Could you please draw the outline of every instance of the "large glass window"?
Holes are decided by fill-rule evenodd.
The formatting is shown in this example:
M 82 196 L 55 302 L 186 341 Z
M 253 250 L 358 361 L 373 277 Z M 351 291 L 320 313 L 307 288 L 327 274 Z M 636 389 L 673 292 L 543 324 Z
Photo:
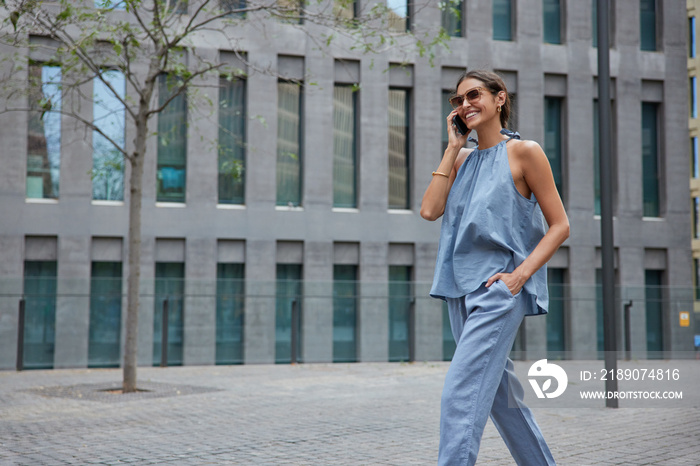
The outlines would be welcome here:
M 409 158 L 410 112 L 409 91 L 405 89 L 389 89 L 389 151 L 389 209 L 410 209 L 410 162 Z
M 656 103 L 642 102 L 642 154 L 643 184 L 643 215 L 647 217 L 660 217 L 660 188 L 659 177 L 658 130 L 658 106 Z
M 696 58 L 696 20 L 694 16 L 689 18 L 689 24 L 688 29 L 689 33 L 688 40 L 688 46 L 689 58 Z
M 238 79 L 231 81 L 223 78 L 220 80 L 219 95 L 218 168 L 218 202 L 222 204 L 245 204 L 245 174 L 246 140 L 245 136 L 246 126 L 246 80 Z
M 185 202 L 186 188 L 187 120 L 187 101 L 186 92 L 181 89 L 182 84 L 181 80 L 173 76 L 162 74 L 159 78 L 158 83 L 159 105 L 164 105 L 171 98 L 164 110 L 158 115 L 158 143 L 157 166 L 157 201 L 168 202 Z
M 302 264 L 277 264 L 276 296 L 275 351 L 275 363 L 291 363 L 292 333 L 292 326 L 296 328 L 297 341 L 296 348 L 297 359 L 301 361 L 301 339 L 302 293 Z M 293 308 L 296 308 L 297 322 L 293 322 Z
M 334 265 L 333 304 L 333 362 L 357 362 L 357 306 L 358 292 L 357 275 L 358 267 L 354 265 Z
M 393 362 L 404 361 L 408 361 L 410 356 L 410 318 L 412 295 L 412 285 L 411 281 L 412 271 L 412 267 L 408 266 L 389 266 L 389 361 Z
M 88 362 L 88 367 L 119 367 L 120 363 L 121 321 L 122 311 L 122 262 L 92 262 L 91 272 Z
M 389 10 L 389 30 L 395 32 L 404 32 L 410 29 L 409 16 L 409 4 L 408 0 L 387 0 L 387 6 Z
M 443 351 L 443 361 L 451 361 L 456 348 L 456 343 L 452 332 L 451 325 L 447 303 L 443 301 L 442 306 L 442 329 Z
M 333 166 L 333 207 L 344 207 L 353 208 L 357 207 L 357 197 L 356 193 L 357 179 L 357 94 L 350 85 L 335 85 L 334 90 L 334 116 L 333 123 L 334 127 Z
M 692 197 L 692 203 L 691 207 L 692 213 L 693 238 L 700 239 L 700 197 Z
M 216 364 L 243 364 L 243 334 L 245 298 L 244 264 L 238 263 L 218 263 L 217 268 L 217 277 L 216 332 Z
M 93 167 L 92 176 L 93 200 L 123 200 L 124 178 L 124 158 L 121 151 L 125 146 L 125 109 L 122 102 L 125 97 L 125 79 L 123 73 L 117 70 L 107 70 L 101 73 L 102 79 L 97 77 L 93 79 L 93 123 L 99 130 L 93 130 Z
M 640 0 L 640 46 L 642 51 L 657 51 L 657 4 L 656 0 Z
M 452 37 L 462 37 L 462 23 L 463 8 L 464 0 L 448 0 L 443 2 L 442 11 L 442 26 L 447 34 Z
M 695 300 L 700 300 L 700 259 L 696 258 L 693 261 L 694 269 L 693 274 L 694 272 Z
M 544 43 L 561 44 L 562 42 L 562 15 L 561 0 L 543 0 L 543 25 Z
M 156 367 L 161 364 L 163 327 L 163 305 L 166 300 L 168 304 L 167 329 L 167 365 L 183 365 L 184 329 L 184 274 L 185 268 L 183 263 L 156 263 L 155 284 L 154 315 L 153 356 L 153 363 Z
M 600 174 L 600 151 L 599 104 L 598 100 L 594 98 L 593 107 L 593 130 L 594 138 L 593 142 L 594 150 L 594 215 L 601 215 L 601 196 L 600 189 L 601 191 Z
M 277 148 L 277 205 L 284 206 L 300 206 L 302 198 L 302 164 L 303 160 L 302 147 L 302 88 L 300 84 L 282 81 L 278 82 L 278 125 Z
M 56 277 L 57 265 L 56 261 L 25 261 L 24 268 L 25 327 L 24 331 L 23 366 L 27 369 L 48 369 L 53 368 L 54 362 L 55 334 L 57 281 Z
M 690 92 L 690 118 L 697 118 L 697 78 L 694 76 L 690 78 L 689 88 Z
M 663 338 L 663 331 L 664 327 L 663 318 L 663 271 L 659 270 L 645 270 L 645 290 L 647 349 L 647 359 L 661 359 L 663 356 L 664 343 Z
M 39 198 L 58 199 L 59 195 L 60 163 L 61 155 L 61 108 L 62 102 L 61 79 L 61 68 L 57 66 L 51 66 L 39 64 L 30 64 L 29 69 L 29 106 L 31 110 L 28 115 L 27 167 L 26 190 L 26 198 Z
M 700 178 L 700 152 L 698 138 L 696 137 L 692 137 L 690 146 L 691 148 L 691 161 L 690 159 L 691 167 L 691 176 L 694 178 Z
M 493 28 L 493 39 L 509 41 L 513 40 L 513 21 L 514 17 L 513 10 L 513 0 L 493 0 L 492 5 L 493 10 L 492 14 Z
M 566 347 L 565 320 L 565 269 L 555 268 L 548 268 L 547 272 L 548 278 L 549 300 L 549 308 L 547 316 L 547 350 L 549 358 L 558 359 L 564 358 Z
M 549 160 L 552 170 L 556 186 L 560 195 L 564 200 L 563 189 L 563 175 L 562 132 L 563 99 L 558 97 L 545 97 L 545 127 L 544 150 Z
M 233 17 L 240 19 L 244 19 L 246 16 L 246 11 L 238 11 L 245 9 L 247 5 L 247 0 L 220 0 L 220 6 L 222 10 L 230 12 L 228 16 Z

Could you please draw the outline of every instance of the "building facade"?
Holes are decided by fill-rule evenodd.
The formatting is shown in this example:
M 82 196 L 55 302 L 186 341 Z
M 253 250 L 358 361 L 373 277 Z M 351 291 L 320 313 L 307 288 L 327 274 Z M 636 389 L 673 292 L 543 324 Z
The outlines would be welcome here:
M 158 364 L 163 346 L 162 303 L 168 301 L 167 356 L 170 364 L 274 363 L 292 359 L 292 326 L 298 326 L 298 356 L 305 362 L 440 360 L 450 357 L 451 337 L 442 302 L 427 297 L 434 266 L 440 225 L 419 218 L 421 197 L 444 151 L 447 98 L 464 68 L 491 68 L 502 74 L 516 104 L 512 127 L 544 147 L 571 222 L 571 236 L 548 264 L 552 306 L 547 316 L 526 319 L 515 347 L 525 357 L 597 358 L 602 350 L 599 191 L 597 168 L 595 2 L 562 0 L 463 0 L 454 6 L 462 15 L 442 12 L 433 4 L 390 3 L 396 14 L 392 29 L 444 26 L 451 36 L 448 50 L 439 50 L 434 61 L 401 47 L 370 55 L 348 51 L 341 41 L 322 52 L 302 26 L 263 18 L 247 18 L 240 50 L 248 66 L 232 51 L 196 43 L 197 52 L 245 68 L 247 78 L 232 82 L 209 79 L 199 91 L 216 104 L 212 111 L 201 111 L 184 96 L 174 100 L 154 124 L 158 133 L 150 139 L 144 176 L 139 364 Z M 18 355 L 18 299 L 25 297 L 24 363 L 26 367 L 74 367 L 119 365 L 124 332 L 129 189 L 127 174 L 95 135 L 56 113 L 48 112 L 41 120 L 24 113 L 1 113 L 0 230 L 0 368 L 13 368 Z M 692 308 L 692 262 L 689 242 L 688 176 L 687 15 L 675 0 L 612 0 L 611 60 L 615 179 L 615 244 L 621 348 L 628 343 L 634 357 L 682 357 L 693 348 L 693 328 L 682 326 L 678 313 Z M 118 129 L 123 117 L 94 82 L 91 119 Z M 38 92 L 49 92 L 62 71 L 36 55 L 26 77 L 44 83 Z M 114 133 L 128 146 L 132 139 L 128 125 Z M 626 303 L 629 310 L 629 339 L 625 342 L 622 321 Z M 116 72 L 110 82 L 125 89 L 124 78 Z M 163 100 L 169 90 L 164 76 L 158 93 Z M 351 15 L 371 6 L 360 0 Z M 263 28 L 246 26 L 255 19 Z
M 700 311 L 700 293 L 698 289 L 700 282 L 700 148 L 698 144 L 698 137 L 700 137 L 700 121 L 698 117 L 698 94 L 697 81 L 700 68 L 700 63 L 697 53 L 697 27 L 696 23 L 697 17 L 700 12 L 700 3 L 696 0 L 688 0 L 687 4 L 688 18 L 688 64 L 689 86 L 689 107 L 690 153 L 690 201 L 692 232 L 693 282 L 696 291 L 694 296 L 695 302 L 694 307 L 695 317 Z M 700 348 L 700 320 L 696 316 L 695 321 L 695 346 Z

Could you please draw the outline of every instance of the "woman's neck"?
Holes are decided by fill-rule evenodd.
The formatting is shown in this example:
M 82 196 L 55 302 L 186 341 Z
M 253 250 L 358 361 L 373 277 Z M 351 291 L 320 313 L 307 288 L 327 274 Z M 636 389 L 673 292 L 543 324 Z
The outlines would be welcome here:
M 499 121 L 495 119 L 495 124 L 490 124 L 486 127 L 480 128 L 476 130 L 479 143 L 478 148 L 482 150 L 495 146 L 496 145 L 508 138 L 499 132 L 503 129 L 502 128 Z

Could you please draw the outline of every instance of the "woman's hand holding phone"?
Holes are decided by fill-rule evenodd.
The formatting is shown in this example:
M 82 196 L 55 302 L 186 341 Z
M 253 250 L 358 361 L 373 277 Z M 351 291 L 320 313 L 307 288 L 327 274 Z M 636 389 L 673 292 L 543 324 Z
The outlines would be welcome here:
M 471 130 L 467 126 L 458 114 L 456 110 L 454 110 L 447 116 L 448 130 L 448 145 L 452 145 L 461 148 L 467 143 L 467 137 Z

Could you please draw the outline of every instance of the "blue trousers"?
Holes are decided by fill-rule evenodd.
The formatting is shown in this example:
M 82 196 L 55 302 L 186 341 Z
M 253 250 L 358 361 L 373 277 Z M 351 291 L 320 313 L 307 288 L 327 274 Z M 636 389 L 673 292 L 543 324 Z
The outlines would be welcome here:
M 483 285 L 476 291 L 460 298 L 447 298 L 452 330 L 457 346 L 445 380 L 441 403 L 440 442 L 438 464 L 452 466 L 475 465 L 482 435 L 489 415 L 518 465 L 555 465 L 554 460 L 530 409 L 523 402 L 524 391 L 513 370 L 513 364 L 508 355 L 525 313 L 521 292 L 514 296 L 503 282 L 497 280 L 488 289 Z

